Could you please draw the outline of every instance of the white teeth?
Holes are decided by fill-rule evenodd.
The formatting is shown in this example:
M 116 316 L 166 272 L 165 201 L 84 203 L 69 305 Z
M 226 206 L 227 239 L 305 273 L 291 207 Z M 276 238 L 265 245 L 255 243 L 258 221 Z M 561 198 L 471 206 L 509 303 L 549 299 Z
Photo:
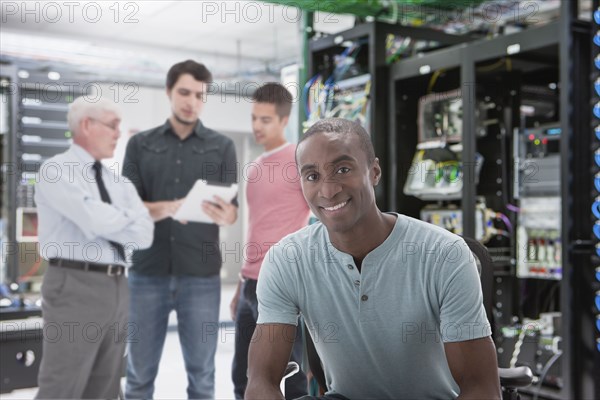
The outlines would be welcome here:
M 325 210 L 330 211 L 334 211 L 340 209 L 346 205 L 347 204 L 347 200 L 346 202 L 341 203 L 332 207 L 324 207 Z

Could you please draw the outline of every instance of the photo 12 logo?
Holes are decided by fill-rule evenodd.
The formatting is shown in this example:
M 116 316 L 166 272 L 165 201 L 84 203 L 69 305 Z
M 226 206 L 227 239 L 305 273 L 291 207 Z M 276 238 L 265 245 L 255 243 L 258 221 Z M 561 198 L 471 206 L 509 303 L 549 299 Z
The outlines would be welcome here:
M 135 2 L 82 2 L 72 1 L 58 2 L 24 1 L 19 2 L 7 1 L 3 1 L 0 5 L 2 23 L 12 22 L 31 23 L 74 23 L 78 22 L 95 23 L 102 21 L 110 21 L 114 23 L 138 23 L 139 19 L 136 17 L 141 7 Z
M 74 99 L 80 96 L 84 97 L 86 102 L 93 103 L 97 102 L 103 97 L 111 100 L 115 103 L 139 103 L 138 93 L 140 89 L 139 84 L 132 82 L 117 82 L 101 84 L 97 82 L 80 82 L 56 81 L 47 83 L 35 82 L 26 82 L 22 83 L 12 82 L 4 85 L 4 90 L 9 96 L 5 96 L 0 99 L 2 103 L 10 101 L 10 96 L 16 95 L 20 94 L 20 89 L 27 89 L 28 96 L 23 99 L 23 104 L 58 103 L 63 103 L 65 99 Z

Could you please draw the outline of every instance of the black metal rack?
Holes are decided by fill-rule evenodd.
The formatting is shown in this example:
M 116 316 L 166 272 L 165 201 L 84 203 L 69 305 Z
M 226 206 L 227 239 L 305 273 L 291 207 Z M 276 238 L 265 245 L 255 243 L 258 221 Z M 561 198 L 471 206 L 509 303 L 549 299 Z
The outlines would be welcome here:
M 559 93 L 557 100 L 558 119 L 562 133 L 560 143 L 560 187 L 556 194 L 562 199 L 561 215 L 562 273 L 558 293 L 554 293 L 561 312 L 562 354 L 555 364 L 562 372 L 561 387 L 556 389 L 536 384 L 523 392 L 532 396 L 551 399 L 591 399 L 600 397 L 598 381 L 600 366 L 594 331 L 595 322 L 591 306 L 594 298 L 594 266 L 590 260 L 595 251 L 590 240 L 592 225 L 590 213 L 593 176 L 591 168 L 593 162 L 590 150 L 593 134 L 590 123 L 591 28 L 590 22 L 578 20 L 577 2 L 562 1 L 560 19 L 543 26 L 504 36 L 462 44 L 403 60 L 391 67 L 388 97 L 390 102 L 389 129 L 387 152 L 389 177 L 386 181 L 389 209 L 416 217 L 425 202 L 403 193 L 403 187 L 409 173 L 417 142 L 417 99 L 426 94 L 427 85 L 435 71 L 444 70 L 445 76 L 435 92 L 461 88 L 463 104 L 462 159 L 464 165 L 474 165 L 476 151 L 482 150 L 484 143 L 477 135 L 478 112 L 476 98 L 481 95 L 482 87 L 495 81 L 477 71 L 492 61 L 510 57 L 518 66 L 509 72 L 505 71 L 494 78 L 506 78 L 497 83 L 498 97 L 515 97 L 514 104 L 498 112 L 499 118 L 512 122 L 511 126 L 519 126 L 517 107 L 523 94 L 519 88 L 533 80 L 556 82 Z M 508 324 L 513 316 L 523 316 L 521 300 L 517 294 L 519 282 L 515 273 L 515 240 L 501 244 L 512 247 L 511 254 L 497 262 L 496 284 L 502 295 L 497 295 L 496 302 L 502 303 L 500 323 Z M 483 187 L 477 183 L 474 168 L 464 168 L 462 196 L 460 200 L 464 235 L 474 237 L 476 199 Z M 498 182 L 515 179 L 511 161 L 511 142 L 507 141 L 507 146 L 495 159 L 485 161 L 498 165 Z M 487 189 L 493 202 L 493 189 L 503 196 L 501 183 L 496 189 L 492 183 Z M 501 135 L 512 136 L 512 132 L 498 133 L 499 144 Z M 509 198 L 515 194 L 505 185 Z M 595 0 L 594 11 L 599 6 Z
M 559 22 L 554 22 L 540 28 L 528 30 L 521 33 L 503 36 L 490 40 L 483 40 L 452 47 L 426 54 L 421 57 L 408 59 L 392 66 L 390 79 L 392 87 L 400 81 L 407 85 L 412 83 L 420 88 L 415 91 L 417 97 L 425 93 L 424 83 L 429 80 L 434 71 L 444 69 L 455 75 L 447 89 L 461 88 L 463 103 L 463 164 L 474 165 L 476 145 L 476 111 L 475 107 L 476 71 L 476 63 L 506 55 L 507 48 L 515 44 L 519 44 L 521 54 L 558 44 Z M 397 134 L 401 128 L 411 131 L 417 128 L 401 127 L 398 120 L 402 119 L 402 125 L 415 123 L 412 118 L 417 109 L 413 109 L 407 118 L 398 115 L 398 102 L 397 93 L 393 90 L 388 93 L 391 109 L 389 120 L 390 131 L 388 153 L 390 175 L 388 180 L 389 192 L 388 202 L 395 211 L 400 203 L 412 202 L 401 194 L 404 176 L 399 176 L 399 172 L 408 172 L 417 136 L 403 138 L 401 148 Z M 465 168 L 464 181 L 471 184 L 464 185 L 462 201 L 463 219 L 463 235 L 473 237 L 475 228 L 474 211 L 475 205 L 475 177 L 473 168 Z M 411 207 L 408 214 L 414 214 L 415 207 Z M 415 102 L 407 98 L 409 104 Z
M 600 192 L 596 180 L 600 171 L 600 164 L 595 158 L 595 153 L 600 143 L 600 119 L 595 112 L 593 118 L 590 114 L 593 103 L 597 105 L 600 101 L 600 91 L 597 84 L 600 77 L 600 70 L 596 61 L 600 55 L 600 47 L 597 42 L 598 36 L 600 32 L 600 0 L 592 1 L 593 21 L 591 33 L 583 29 L 579 41 L 580 47 L 577 51 L 585 54 L 586 50 L 586 41 L 591 48 L 590 62 L 592 60 L 596 66 L 592 67 L 591 62 L 587 63 L 590 69 L 595 69 L 594 73 L 590 74 L 589 91 L 594 102 L 584 102 L 581 105 L 593 121 L 590 132 L 593 153 L 588 151 L 587 154 L 582 154 L 586 161 L 595 166 L 591 169 L 581 171 L 581 179 L 588 178 L 587 184 L 594 187 L 593 193 L 595 198 Z M 593 323 L 595 319 L 595 334 L 588 339 L 595 341 L 595 345 L 587 354 L 595 354 L 584 361 L 586 367 L 592 371 L 591 376 L 599 377 L 600 373 L 600 250 L 600 241 L 596 234 L 592 234 L 593 244 L 591 262 L 583 277 L 583 282 L 592 284 L 586 288 L 594 298 L 594 305 L 591 309 L 582 304 L 584 310 L 588 310 L 584 319 L 589 322 L 583 325 L 582 330 L 586 335 L 585 340 L 590 336 L 589 331 L 594 329 Z M 589 391 L 593 391 L 597 395 L 600 391 L 600 380 L 596 379 L 594 384 L 591 379 L 586 378 L 586 382 L 589 387 Z M 590 220 L 589 223 L 582 226 L 580 231 L 583 236 L 592 223 Z M 582 125 L 577 128 L 585 131 L 587 128 L 584 121 L 575 120 Z M 579 77 L 581 87 L 585 87 L 585 75 Z M 594 185 L 590 184 L 591 178 L 595 179 Z M 585 91 L 580 99 L 585 100 Z M 585 149 L 585 145 L 581 145 L 581 149 Z M 584 345 L 587 351 L 589 346 Z M 586 257 L 584 252 L 581 257 Z M 595 132 L 596 138 L 593 137 Z
M 2 118 L 8 118 L 8 132 L 2 138 L 2 208 L 0 216 L 4 222 L 2 235 L 5 242 L 2 243 L 2 260 L 5 270 L 2 279 L 8 281 L 14 281 L 14 266 L 18 260 L 14 245 L 16 243 L 14 234 L 16 227 L 16 197 L 17 183 L 16 160 L 15 156 L 17 147 L 17 138 L 16 133 L 18 129 L 18 119 L 16 115 L 18 113 L 19 105 L 17 90 L 18 86 L 17 68 L 13 65 L 2 64 L 0 67 L 0 78 L 6 81 L 8 86 L 5 99 L 8 103 L 7 111 L 9 113 Z
M 6 352 L 0 359 L 2 370 L 0 393 L 22 388 L 37 386 L 37 373 L 42 350 L 41 320 L 32 325 L 30 317 L 38 317 L 42 314 L 37 302 L 39 285 L 47 262 L 40 257 L 37 240 L 37 218 L 34 199 L 34 187 L 36 176 L 42 162 L 51 157 L 68 149 L 71 143 L 71 135 L 66 120 L 68 105 L 76 97 L 84 94 L 89 95 L 89 90 L 84 90 L 64 73 L 57 79 L 49 79 L 49 71 L 20 68 L 13 65 L 1 65 L 0 78 L 10 81 L 10 92 L 8 97 L 10 102 L 10 129 L 3 139 L 2 156 L 2 219 L 5 223 L 3 227 L 2 260 L 6 270 L 2 279 L 3 283 L 9 284 L 14 292 L 11 305 L 0 308 L 0 319 L 3 323 L 0 338 Z
M 9 250 L 3 255 L 7 266 L 6 282 L 20 284 L 20 293 L 35 292 L 37 288 L 31 287 L 32 281 L 29 275 L 39 276 L 44 269 L 46 262 L 39 257 L 37 248 L 35 203 L 33 198 L 36 175 L 42 162 L 51 157 L 68 149 L 71 142 L 71 135 L 66 120 L 68 105 L 78 96 L 89 93 L 90 87 L 86 90 L 67 74 L 54 71 L 49 77 L 49 71 L 45 69 L 40 70 L 10 66 L 5 69 L 12 71 L 13 87 L 11 98 L 12 106 L 11 118 L 12 130 L 8 138 L 4 161 L 10 167 L 6 177 L 6 206 L 3 213 L 3 219 L 7 221 L 5 228 L 5 235 Z
M 434 29 L 399 26 L 380 22 L 372 22 L 355 26 L 354 28 L 332 35 L 313 39 L 309 42 L 308 65 L 308 75 L 312 76 L 325 67 L 332 71 L 330 66 L 324 66 L 324 58 L 330 59 L 344 50 L 343 43 L 347 41 L 353 41 L 362 40 L 366 42 L 366 51 L 362 52 L 358 61 L 361 65 L 371 76 L 370 107 L 370 129 L 375 150 L 378 155 L 383 171 L 388 171 L 388 106 L 385 101 L 389 96 L 389 67 L 386 63 L 386 57 L 385 38 L 389 34 L 412 38 L 418 40 L 437 42 L 440 48 L 473 40 L 470 36 L 451 35 Z M 387 190 L 387 184 L 377 186 L 376 194 L 378 203 L 383 209 L 387 208 L 388 197 Z

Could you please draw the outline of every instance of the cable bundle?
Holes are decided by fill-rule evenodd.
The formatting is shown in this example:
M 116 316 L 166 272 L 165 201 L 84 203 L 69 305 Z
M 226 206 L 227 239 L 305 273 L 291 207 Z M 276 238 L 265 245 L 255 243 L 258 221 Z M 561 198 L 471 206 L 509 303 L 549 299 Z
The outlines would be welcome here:
M 594 168 L 595 172 L 594 178 L 595 200 L 592 205 L 592 215 L 595 221 L 593 228 L 593 234 L 596 245 L 596 257 L 594 257 L 596 288 L 600 287 L 600 7 L 594 11 L 594 26 L 598 29 L 593 39 L 593 57 L 596 70 L 595 76 L 592 80 L 594 99 L 593 116 L 595 135 L 597 139 L 595 144 L 594 159 L 595 164 Z M 596 349 L 600 353 L 600 290 L 597 290 L 595 294 L 596 330 Z

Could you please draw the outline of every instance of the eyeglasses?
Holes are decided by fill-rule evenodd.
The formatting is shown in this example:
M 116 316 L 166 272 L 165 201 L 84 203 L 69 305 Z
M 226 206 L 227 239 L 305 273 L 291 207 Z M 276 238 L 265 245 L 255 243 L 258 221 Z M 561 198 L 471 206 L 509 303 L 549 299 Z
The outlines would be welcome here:
M 92 121 L 97 122 L 102 125 L 114 131 L 116 131 L 120 128 L 118 128 L 118 123 L 110 124 L 108 124 L 104 122 L 94 118 L 88 118 Z

